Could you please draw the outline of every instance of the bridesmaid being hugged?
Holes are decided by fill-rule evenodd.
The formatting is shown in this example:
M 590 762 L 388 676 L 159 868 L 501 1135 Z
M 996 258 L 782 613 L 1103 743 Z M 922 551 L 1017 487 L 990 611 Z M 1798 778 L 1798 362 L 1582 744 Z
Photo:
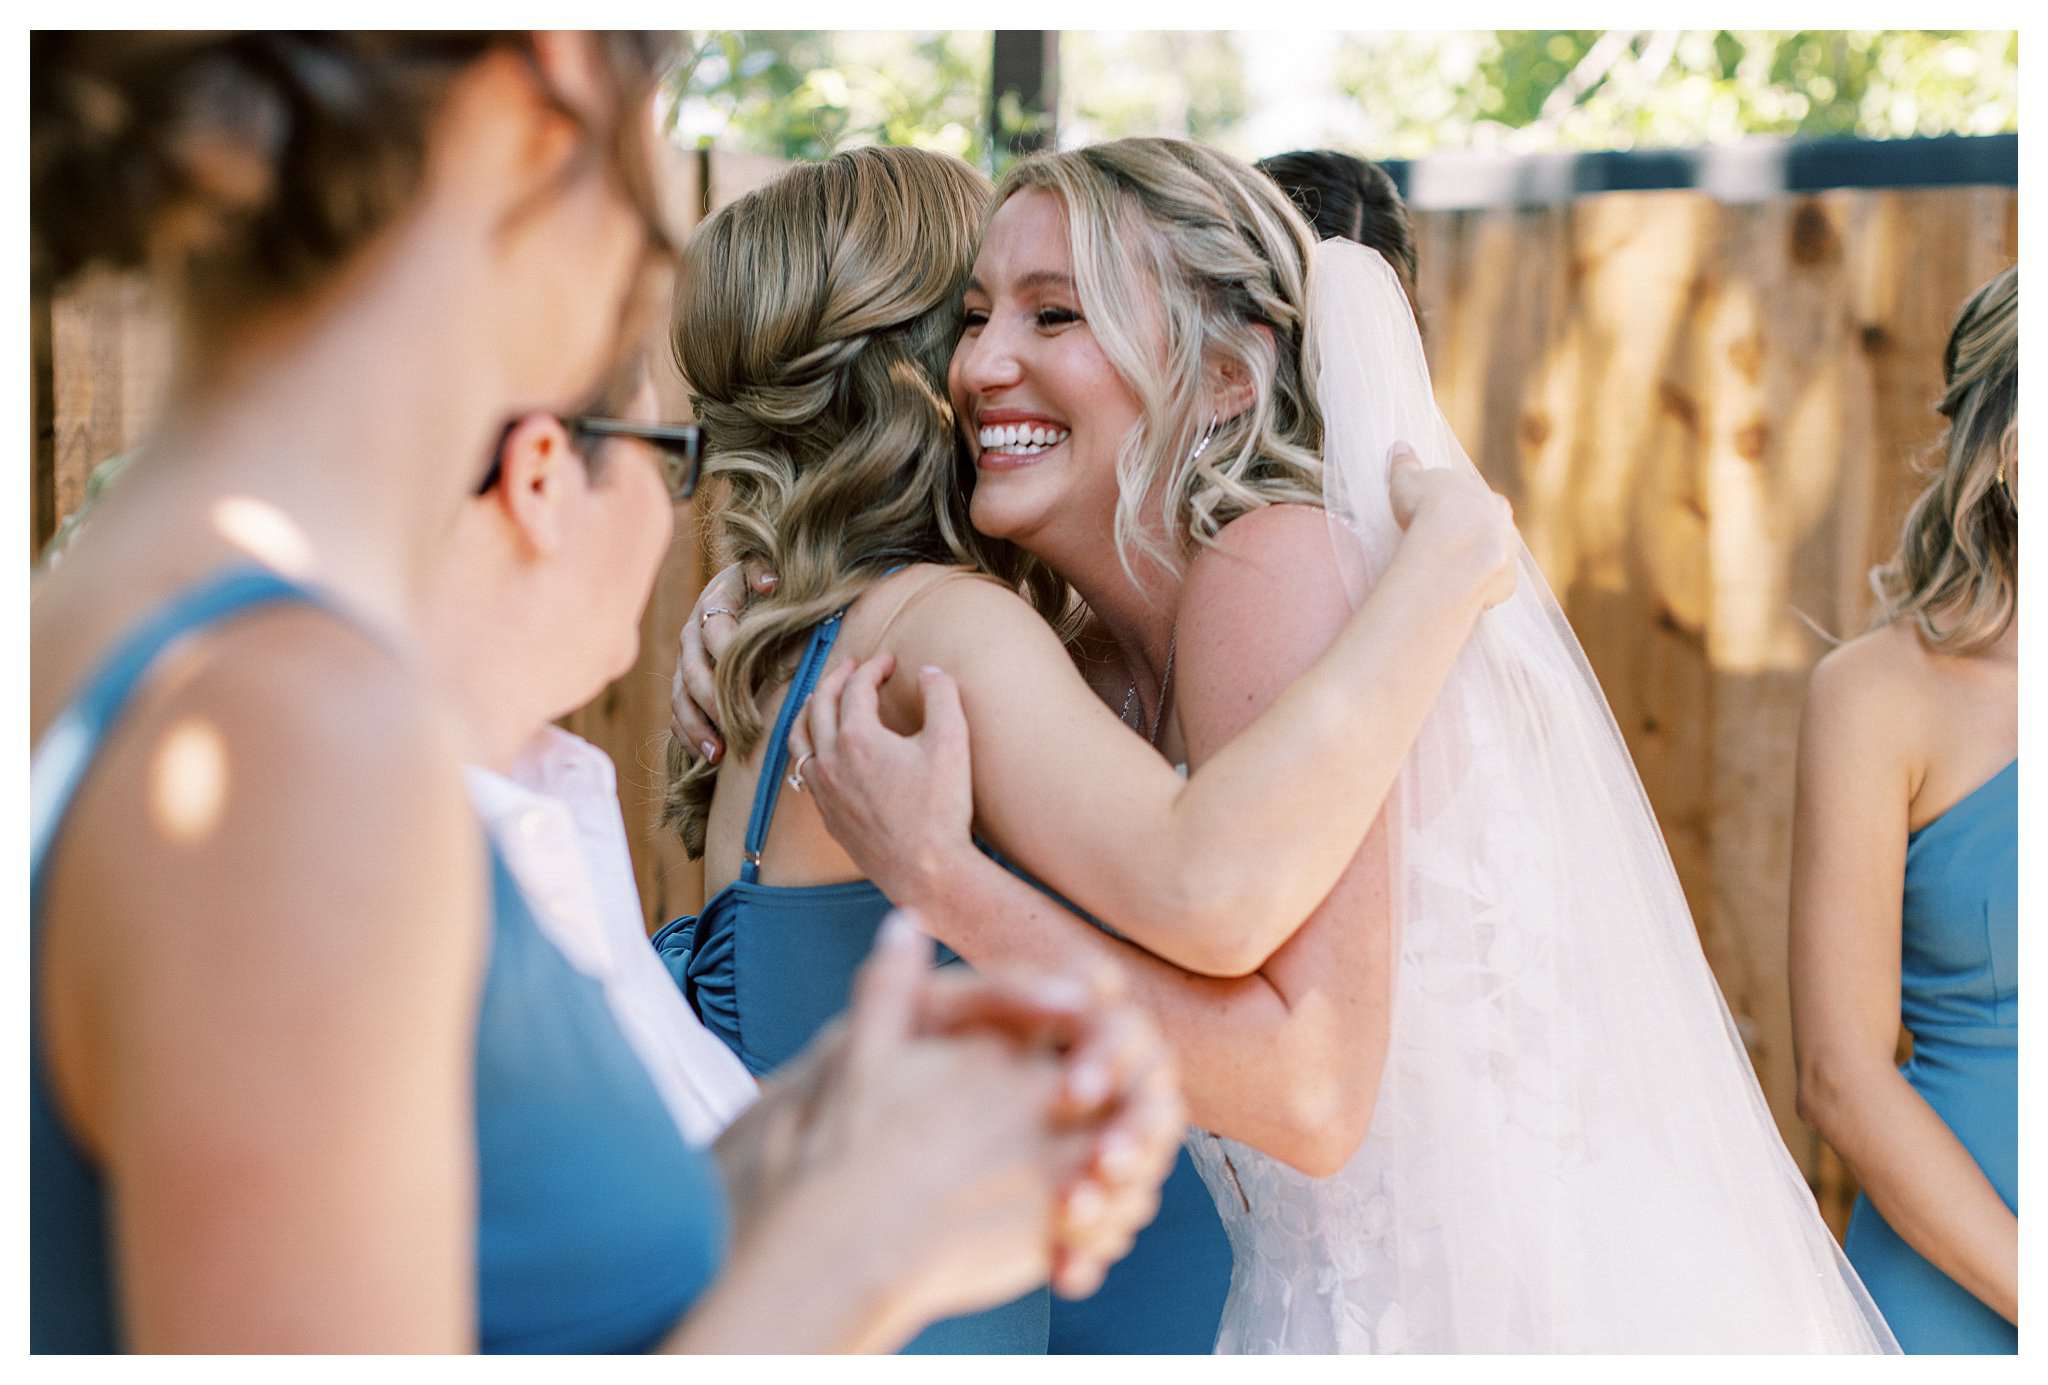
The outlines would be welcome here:
M 1962 308 L 1945 353 L 1945 455 L 1907 517 L 1898 554 L 1872 575 L 1881 603 L 1876 629 L 1830 653 L 1815 669 L 1801 735 L 1795 827 L 1791 975 L 1801 1115 L 1838 1151 L 1862 1185 L 1847 1235 L 1847 1252 L 1907 1352 L 2006 1353 L 2017 1351 L 2017 656 L 2017 267 L 1986 283 Z M 1892 1066 L 1901 1021 L 1913 1040 L 1910 1061 Z

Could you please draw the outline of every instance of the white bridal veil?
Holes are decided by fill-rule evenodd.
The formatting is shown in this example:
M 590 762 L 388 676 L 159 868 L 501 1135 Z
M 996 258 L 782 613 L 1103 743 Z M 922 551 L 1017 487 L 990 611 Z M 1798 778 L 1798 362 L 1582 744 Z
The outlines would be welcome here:
M 1500 1351 L 1896 1351 L 1892 1337 L 1825 1225 L 1771 1118 L 1702 950 L 1667 852 L 1619 731 L 1568 623 L 1525 549 L 1516 594 L 1481 618 L 1406 762 L 1391 802 L 1398 961 L 1389 1055 L 1369 1137 L 1336 1180 L 1308 1180 L 1267 1162 L 1245 1183 L 1252 1221 L 1264 1192 L 1315 1246 L 1281 1227 L 1232 1227 L 1239 1242 L 1264 1240 L 1272 1279 L 1262 1291 L 1251 1266 L 1225 1322 L 1225 1349 Z M 1472 466 L 1435 404 L 1415 320 L 1391 270 L 1372 250 L 1335 240 L 1317 249 L 1310 274 L 1310 340 L 1326 428 L 1327 497 L 1334 538 L 1354 604 L 1391 559 L 1400 535 L 1388 505 L 1387 452 L 1396 439 L 1411 442 L 1427 467 Z

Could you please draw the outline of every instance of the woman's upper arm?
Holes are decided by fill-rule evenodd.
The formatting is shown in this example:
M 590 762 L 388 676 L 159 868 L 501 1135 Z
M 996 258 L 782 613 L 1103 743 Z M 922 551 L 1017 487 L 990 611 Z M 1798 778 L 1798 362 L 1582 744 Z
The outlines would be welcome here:
M 1183 590 L 1177 625 L 1178 658 L 1181 672 L 1177 711 L 1188 743 L 1191 767 L 1198 767 L 1243 730 L 1323 655 L 1352 612 L 1328 537 L 1328 520 L 1321 511 L 1292 505 L 1268 507 L 1245 515 L 1229 525 L 1192 561 Z
M 1320 512 L 1287 505 L 1254 512 L 1234 522 L 1194 562 L 1185 588 L 1179 630 L 1179 657 L 1184 671 L 1179 714 L 1192 768 L 1199 766 L 1267 709 L 1284 690 L 1320 657 L 1351 611 L 1325 535 L 1326 520 Z M 1328 1138 L 1341 1149 L 1340 1164 L 1365 1133 L 1386 1048 L 1395 935 L 1391 911 L 1387 819 L 1383 813 L 1330 893 L 1301 928 L 1260 969 L 1299 1022 L 1312 1017 L 1319 1024 L 1321 1083 L 1313 1073 L 1300 1076 L 1324 1092 Z
M 1800 731 L 1793 844 L 1790 943 L 1793 1010 L 1802 1071 L 1818 1078 L 1817 1065 L 1850 1062 L 1890 1065 L 1899 1028 L 1901 911 L 1911 791 L 1912 687 L 1880 635 L 1847 645 L 1824 658 L 1813 674 Z
M 479 835 L 466 804 L 450 738 L 399 673 L 315 640 L 309 657 L 292 669 L 240 661 L 200 677 L 170 709 L 135 728 L 90 824 L 92 857 L 124 859 L 79 894 L 113 926 L 91 938 L 82 1030 L 88 1135 L 110 1178 L 124 1320 L 137 1350 L 473 1349 L 474 1339 L 473 1041 L 487 888 Z M 181 772 L 213 781 L 207 820 L 166 818 L 168 744 L 189 727 L 218 727 L 218 766 L 207 767 L 204 739 L 187 742 Z

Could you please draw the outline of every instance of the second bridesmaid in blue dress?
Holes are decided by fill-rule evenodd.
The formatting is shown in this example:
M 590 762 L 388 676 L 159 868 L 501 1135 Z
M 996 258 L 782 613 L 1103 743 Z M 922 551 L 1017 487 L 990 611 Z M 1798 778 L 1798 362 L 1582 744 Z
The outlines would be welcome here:
M 2017 985 L 2017 268 L 1991 280 L 1962 308 L 1946 353 L 1946 452 L 1908 516 L 1898 554 L 1877 572 L 1881 628 L 1830 653 L 1816 669 L 1802 730 L 1794 858 L 1792 981 L 1801 1113 L 1840 1154 L 1861 1185 L 1848 1231 L 1846 1252 L 1907 1353 L 2015 1353 L 2018 1344 Z M 1891 1065 L 1901 1024 L 1911 1041 L 1911 1058 L 1897 1070 Z

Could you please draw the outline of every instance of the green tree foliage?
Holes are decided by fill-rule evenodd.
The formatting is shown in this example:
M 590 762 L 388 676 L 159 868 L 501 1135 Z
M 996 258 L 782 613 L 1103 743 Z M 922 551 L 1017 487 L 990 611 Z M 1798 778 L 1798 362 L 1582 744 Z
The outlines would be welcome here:
M 987 113 L 992 35 L 987 31 L 713 31 L 698 38 L 693 59 L 675 79 L 668 108 L 670 128 L 680 138 L 793 159 L 818 159 L 847 146 L 872 143 L 910 145 L 941 150 L 985 166 L 987 157 Z
M 1333 33 L 1317 37 L 1280 69 L 1286 90 L 1274 90 L 1270 62 L 1258 81 L 1246 56 L 1271 36 L 1211 31 L 1062 32 L 1058 139 L 1063 146 L 1132 133 L 1182 133 L 1252 157 L 1291 144 L 1344 144 L 1376 157 L 1413 157 L 1441 149 L 1534 150 L 1689 146 L 1755 135 L 1884 137 L 2016 130 L 2018 115 L 2018 43 L 2012 31 L 1472 30 Z M 885 142 L 941 149 L 988 168 L 989 31 L 715 31 L 700 37 L 695 63 L 677 79 L 669 109 L 677 137 L 789 158 L 817 158 L 850 144 Z M 1295 107 L 1284 126 L 1259 120 L 1263 108 L 1286 97 Z
M 2018 37 L 2011 31 L 1580 30 L 1361 33 L 1344 37 L 1334 58 L 1334 82 L 1357 113 L 1344 139 L 1382 157 L 1419 155 L 1440 148 L 1556 149 L 1689 146 L 1752 135 L 1893 137 L 2016 130 L 2018 114 Z

